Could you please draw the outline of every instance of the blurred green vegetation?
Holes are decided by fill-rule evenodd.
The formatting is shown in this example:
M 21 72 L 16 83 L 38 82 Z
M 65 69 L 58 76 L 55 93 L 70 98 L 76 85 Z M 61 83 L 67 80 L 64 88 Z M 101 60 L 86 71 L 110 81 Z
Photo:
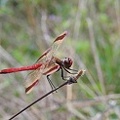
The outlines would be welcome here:
M 76 0 L 74 1 L 70 0 L 66 1 L 56 0 L 51 1 L 49 0 L 0 0 L 0 45 L 21 65 L 29 65 L 35 62 L 45 49 L 47 49 L 50 44 L 54 39 L 58 35 L 64 31 L 67 30 L 69 34 L 64 42 L 68 44 L 62 44 L 66 51 L 59 50 L 58 52 L 65 53 L 74 60 L 75 66 L 78 69 L 86 69 L 88 76 L 83 77 L 79 83 L 76 93 L 75 98 L 82 100 L 93 99 L 98 96 L 105 95 L 120 93 L 120 49 L 119 51 L 120 45 L 120 0 L 99 0 L 79 0 L 81 1 Z M 101 113 L 106 110 L 106 105 L 101 106 L 100 104 L 95 107 L 87 108 L 90 110 L 79 110 L 84 117 L 86 116 L 91 117 L 95 116 L 99 112 Z M 108 118 L 112 120 L 113 119 L 120 119 L 116 112 L 112 112 Z M 20 97 L 20 93 L 16 91 L 14 97 Z M 80 116 L 78 118 L 71 115 L 71 120 L 77 120 Z M 60 110 L 58 108 L 58 112 L 65 110 L 63 105 Z M 1 63 L 5 64 L 4 59 L 0 57 Z M 70 52 L 66 52 L 68 50 L 75 55 L 70 56 Z M 13 66 L 6 63 L 6 66 L 9 67 Z M 21 82 L 22 87 L 18 90 L 24 89 Z M 101 82 L 103 78 L 103 83 Z M 81 115 L 81 120 L 83 117 Z M 119 101 L 117 104 L 119 105 Z M 91 110 L 91 112 L 87 111 Z

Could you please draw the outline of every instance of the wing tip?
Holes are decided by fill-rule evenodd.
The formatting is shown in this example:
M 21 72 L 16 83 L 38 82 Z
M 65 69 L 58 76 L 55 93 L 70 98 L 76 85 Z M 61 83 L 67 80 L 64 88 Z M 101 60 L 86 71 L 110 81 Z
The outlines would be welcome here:
M 63 33 L 67 35 L 68 33 L 68 31 L 64 31 Z
M 32 91 L 34 86 L 38 84 L 39 81 L 37 80 L 35 80 L 32 84 L 25 88 L 25 93 L 28 94 Z
M 54 42 L 61 40 L 65 39 L 64 38 L 68 33 L 69 32 L 65 31 L 57 37 Z

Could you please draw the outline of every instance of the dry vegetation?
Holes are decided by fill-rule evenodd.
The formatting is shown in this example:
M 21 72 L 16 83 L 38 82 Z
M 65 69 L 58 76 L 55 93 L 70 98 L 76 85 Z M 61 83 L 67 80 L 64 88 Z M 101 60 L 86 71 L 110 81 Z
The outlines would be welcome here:
M 49 0 L 1 0 L 0 3 L 0 69 L 12 67 L 15 67 L 33 64 L 41 54 L 48 47 L 55 37 L 67 29 L 68 33 L 69 33 L 60 49 L 59 49 L 58 53 L 61 57 L 67 56 L 71 57 L 74 61 L 73 68 L 78 69 L 86 69 L 86 75 L 79 80 L 78 84 L 62 88 L 62 89 L 36 104 L 18 116 L 15 120 L 89 120 L 116 120 L 120 119 L 120 86 L 120 23 L 120 0 L 78 0 L 74 1 L 70 0 L 69 1 L 53 0 L 52 2 Z M 19 73 L 0 75 L 0 120 L 5 120 L 9 118 L 14 114 L 22 109 L 30 103 L 46 93 L 50 88 L 46 78 L 42 78 L 39 85 L 35 89 L 30 95 L 26 95 L 24 91 L 24 82 L 27 72 L 19 72 Z M 59 73 L 52 76 L 53 82 L 58 86 L 62 81 Z

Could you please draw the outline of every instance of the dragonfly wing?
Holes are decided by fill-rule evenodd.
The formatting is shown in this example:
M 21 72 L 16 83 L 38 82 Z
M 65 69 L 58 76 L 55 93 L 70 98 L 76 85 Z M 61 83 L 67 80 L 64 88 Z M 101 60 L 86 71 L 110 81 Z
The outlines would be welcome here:
M 37 84 L 39 81 L 42 75 L 42 73 L 43 65 L 42 67 L 33 71 L 29 73 L 26 79 L 25 88 L 25 93 L 28 94 L 30 93 Z
M 40 56 L 36 62 L 36 63 L 40 63 L 41 61 L 46 60 L 47 55 L 51 52 L 51 47 L 49 48 Z
M 38 68 L 34 71 L 30 73 L 27 77 L 26 82 L 26 89 L 25 91 L 27 94 L 31 92 L 34 87 L 39 81 L 43 73 L 45 75 L 51 74 L 58 70 L 60 66 L 55 64 L 52 60 L 52 58 L 59 47 L 63 41 L 65 37 L 67 34 L 66 30 L 65 32 L 64 32 L 61 34 L 55 39 L 50 47 L 50 48 L 47 49 L 39 58 L 36 62 L 37 63 L 43 63 L 43 65 Z M 52 64 L 49 62 L 53 62 Z M 47 65 L 48 63 L 48 67 Z
M 44 68 L 42 68 L 38 70 L 38 69 L 34 71 L 33 71 L 27 76 L 25 89 L 25 93 L 28 94 L 29 94 L 38 83 L 42 75 L 50 75 L 57 71 L 58 69 L 59 71 L 60 66 L 57 64 L 53 64 L 55 63 L 51 64 L 50 66 L 44 66 Z
M 56 38 L 53 42 L 51 46 L 51 51 L 53 57 L 64 40 L 65 36 L 66 38 L 67 32 L 66 30 L 65 32 L 64 32 L 57 37 Z
M 67 34 L 67 31 L 65 31 L 57 37 L 56 38 L 53 43 L 58 42 L 62 42 L 64 38 Z
M 45 61 L 52 58 L 52 55 L 53 57 L 55 53 L 63 41 L 66 35 L 67 35 L 67 31 L 64 32 L 57 37 L 56 38 L 53 42 L 51 46 L 42 54 L 36 62 L 36 63 L 40 63 L 42 60 L 44 62 Z
M 57 64 L 53 64 L 55 65 L 51 65 L 51 66 L 46 68 L 43 73 L 45 75 L 50 75 L 54 73 L 60 69 L 60 66 Z
M 40 79 L 42 75 L 42 73 L 44 70 L 46 66 L 47 56 L 47 55 L 51 50 L 51 48 L 50 48 L 46 50 L 39 58 L 36 62 L 35 64 L 38 63 L 36 64 L 41 63 L 42 65 L 40 67 L 33 71 L 29 73 L 26 79 L 25 88 L 25 93 L 28 94 L 33 90 L 34 86 L 36 86 Z

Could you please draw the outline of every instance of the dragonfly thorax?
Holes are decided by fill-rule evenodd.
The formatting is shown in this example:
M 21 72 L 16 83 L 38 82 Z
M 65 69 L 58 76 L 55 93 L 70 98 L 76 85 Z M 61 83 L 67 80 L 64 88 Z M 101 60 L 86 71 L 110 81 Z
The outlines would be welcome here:
M 63 62 L 63 66 L 66 68 L 70 68 L 73 62 L 71 58 L 66 58 L 68 57 L 64 58 L 62 62 Z

